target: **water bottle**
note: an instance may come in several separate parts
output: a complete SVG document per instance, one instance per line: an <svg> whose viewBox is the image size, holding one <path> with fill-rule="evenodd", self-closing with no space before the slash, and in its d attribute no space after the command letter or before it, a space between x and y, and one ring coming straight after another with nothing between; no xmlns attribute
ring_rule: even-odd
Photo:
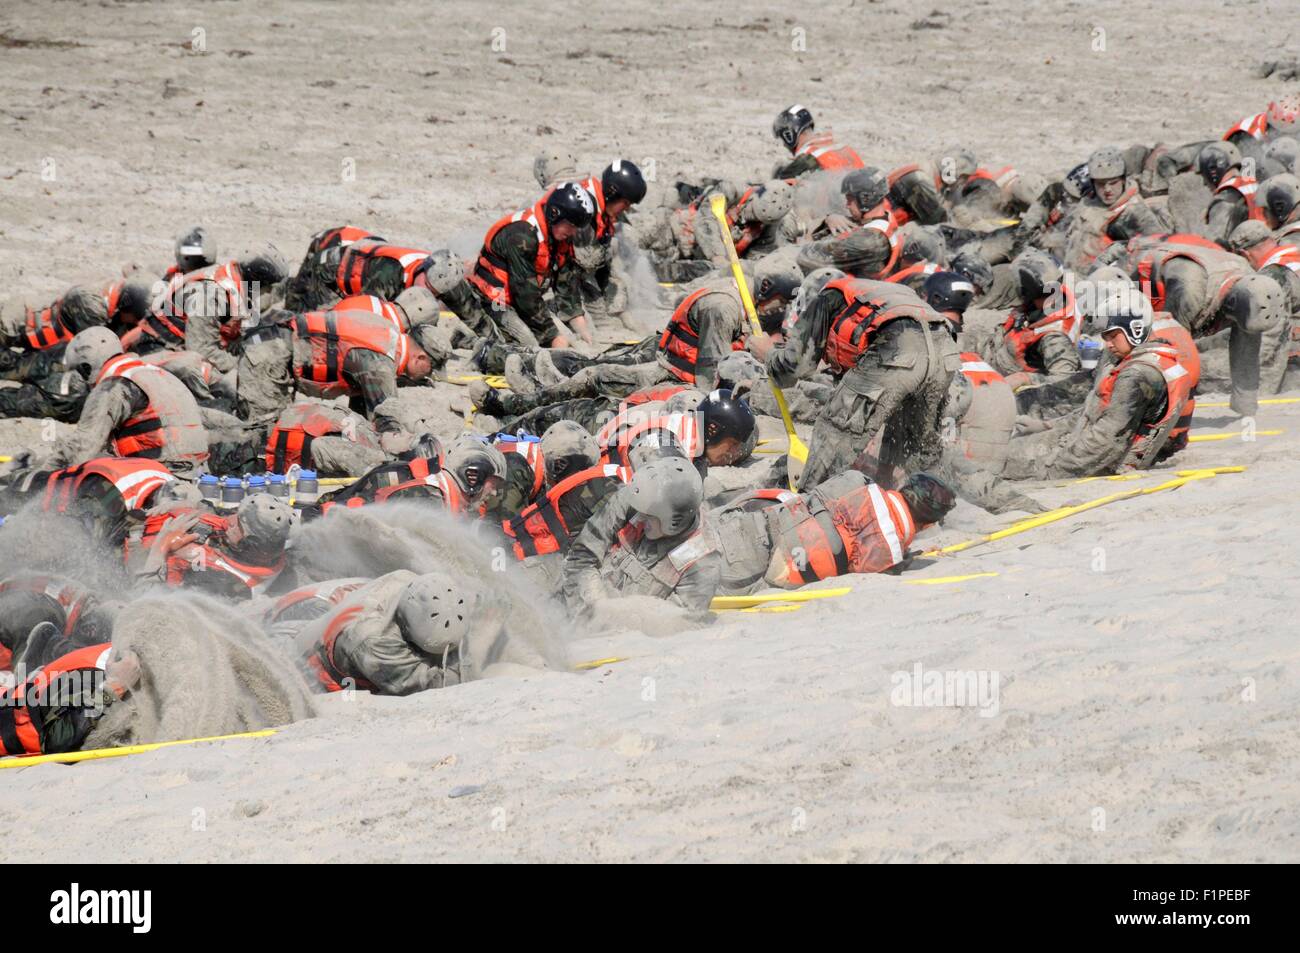
<svg viewBox="0 0 1300 953"><path fill-rule="evenodd" d="M199 480L199 489L201 498L205 501L215 506L221 495L221 490L218 479L214 474L203 474Z"/></svg>
<svg viewBox="0 0 1300 953"><path fill-rule="evenodd" d="M288 499L290 493L290 487L284 475L278 474L270 474L268 478L269 482L268 491L272 497Z"/></svg>
<svg viewBox="0 0 1300 953"><path fill-rule="evenodd" d="M237 507L244 497L244 489L243 482L239 477L229 476L222 481L221 498L221 504L223 508L233 509Z"/></svg>
<svg viewBox="0 0 1300 953"><path fill-rule="evenodd" d="M252 495L267 492L267 485L265 477L261 475L250 475L247 479L247 495Z"/></svg>
<svg viewBox="0 0 1300 953"><path fill-rule="evenodd" d="M295 490L295 499L298 504L314 504L319 498L319 485L316 471L303 469L299 472Z"/></svg>
<svg viewBox="0 0 1300 953"><path fill-rule="evenodd" d="M1092 338L1086 337L1079 340L1078 348L1082 369L1091 370L1095 369L1101 358L1103 348L1100 342Z"/></svg>

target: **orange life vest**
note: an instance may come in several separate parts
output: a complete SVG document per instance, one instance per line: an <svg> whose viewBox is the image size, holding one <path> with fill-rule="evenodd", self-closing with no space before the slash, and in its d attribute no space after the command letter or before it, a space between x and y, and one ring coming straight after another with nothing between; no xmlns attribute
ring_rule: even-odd
<svg viewBox="0 0 1300 953"><path fill-rule="evenodd" d="M667 401L674 396L691 390L691 388L683 385L666 384L664 385L653 385L633 392L620 401L620 410L653 402Z"/></svg>
<svg viewBox="0 0 1300 953"><path fill-rule="evenodd" d="M744 206L753 196L757 187L750 187L738 200L735 204L728 207L725 217L731 232L737 255L741 256L756 239L761 236L764 228L763 223L749 223L738 227L738 220ZM707 205L706 201L712 195L705 195L697 199L686 208L677 213L680 218L683 237L693 241L696 221L700 213L701 205ZM707 210L705 214L712 215Z"/></svg>
<svg viewBox="0 0 1300 953"><path fill-rule="evenodd" d="M642 593L661 598L670 596L687 573L701 560L717 550L710 535L706 535L704 517L698 519L695 527L680 543L650 566L645 565L636 555L636 546L644 536L646 517L638 513L620 529L606 555L602 574L625 582L619 586L620 590Z"/></svg>
<svg viewBox="0 0 1300 953"><path fill-rule="evenodd" d="M404 287L410 288L420 267L431 254L427 251L375 242L364 244L354 243L346 245L340 257L336 275L337 291L343 296L365 294L364 277L367 265L378 258L396 260L402 268Z"/></svg>
<svg viewBox="0 0 1300 953"><path fill-rule="evenodd" d="M918 261L896 272L884 279L889 282L910 285L912 279L928 277L943 269L939 264L927 261Z"/></svg>
<svg viewBox="0 0 1300 953"><path fill-rule="evenodd" d="M597 434L597 440L602 448L601 464L617 463L631 469L630 451L639 440L662 436L665 442L679 446L686 457L693 460L703 455L705 449L697 412L642 413L628 407L605 424Z"/></svg>
<svg viewBox="0 0 1300 953"><path fill-rule="evenodd" d="M332 580L300 587L278 598L270 609L265 613L264 622L270 624L285 621L302 621L318 618L340 603L350 594L372 580L359 577Z"/></svg>
<svg viewBox="0 0 1300 953"><path fill-rule="evenodd" d="M339 312L357 311L369 313L384 318L401 332L406 333L410 328L405 314L397 304L374 295L362 295L347 296L330 307L328 311Z"/></svg>
<svg viewBox="0 0 1300 953"><path fill-rule="evenodd" d="M605 211L606 203L601 180L595 176L591 176L577 184L590 195L595 210L594 225L594 232L596 240L600 241L611 237L614 233L616 224L614 220L607 218Z"/></svg>
<svg viewBox="0 0 1300 953"><path fill-rule="evenodd" d="M1173 425L1164 441L1152 451L1138 450L1137 455L1143 468L1151 466L1167 447L1171 453L1185 447L1195 405L1195 391L1199 381L1199 373L1194 373L1180 361L1180 349L1172 345L1162 343L1147 345L1133 352L1113 368L1096 386L1101 408L1108 406L1112 398L1115 384L1121 371L1133 361L1142 361L1155 367L1161 372L1166 388L1166 406L1163 416L1157 421L1140 425L1130 441L1130 448L1136 448L1145 440L1161 432L1172 419Z"/></svg>
<svg viewBox="0 0 1300 953"><path fill-rule="evenodd" d="M1006 166L994 172L984 168L978 168L968 176L967 181L991 181L1005 197L1019 179L1019 174L1013 166Z"/></svg>
<svg viewBox="0 0 1300 953"><path fill-rule="evenodd" d="M430 459L418 457L402 463L386 465L386 475L390 475L390 481L385 485L358 490L356 494L322 502L320 506L322 516L334 507L356 508L373 503L381 503L393 498L399 498L413 489L431 487L437 490L446 509L454 513L464 513L469 511L469 501L459 485L449 474L433 467Z"/></svg>
<svg viewBox="0 0 1300 953"><path fill-rule="evenodd" d="M95 477L102 478L113 485L121 499L125 510L129 512L143 510L154 493L163 486L173 482L175 478L165 466L147 459L104 457L51 473L47 480L41 506L44 510L65 513L76 498L86 480Z"/></svg>
<svg viewBox="0 0 1300 953"><path fill-rule="evenodd" d="M961 362L960 373L964 376L976 387L985 386L1004 380L1001 374L988 365L978 353L972 352L960 352Z"/></svg>
<svg viewBox="0 0 1300 953"><path fill-rule="evenodd" d="M510 307L514 300L506 263L492 248L492 243L499 231L508 225L522 221L526 222L536 231L538 246L534 262L535 280L539 289L544 290L552 283L555 272L572 256L569 242L558 243L553 247L544 209L545 194L533 207L516 212L496 222L487 233L474 269L467 279L490 300L504 307Z"/></svg>
<svg viewBox="0 0 1300 953"><path fill-rule="evenodd" d="M309 312L295 316L292 327L296 338L309 344L311 353L305 363L294 363L294 375L300 381L318 385L321 394L334 395L347 392L349 388L343 376L343 367L347 354L355 348L385 355L394 362L396 373L400 375L405 369L409 356L409 339L386 319L370 313L357 311L340 312L332 311Z"/></svg>
<svg viewBox="0 0 1300 953"><path fill-rule="evenodd" d="M1284 244L1272 239L1267 239L1241 252L1255 269L1261 271L1266 268L1275 266L1285 268L1293 272L1300 273L1300 249L1291 244Z"/></svg>
<svg viewBox="0 0 1300 953"><path fill-rule="evenodd" d="M531 504L514 517L503 521L503 530L512 541L513 552L519 560L536 555L567 551L573 539L582 530L580 526L569 527L562 515L561 502L568 494L590 488L604 496L620 485L631 480L631 471L625 467L609 464L602 464L577 472L562 480L541 499Z"/></svg>
<svg viewBox="0 0 1300 953"><path fill-rule="evenodd" d="M693 385L696 381L695 370L699 354L698 321L692 323L691 312L696 303L707 294L718 293L716 288L705 287L692 292L677 306L660 336L657 346L657 353L662 356L670 373L687 384Z"/></svg>
<svg viewBox="0 0 1300 953"><path fill-rule="evenodd" d="M535 498L545 484L546 472L540 441L533 439L507 439L503 436L493 441L493 446L504 454L509 453L515 453L521 456L527 462L533 473L533 480L530 491L530 499Z"/></svg>
<svg viewBox="0 0 1300 953"><path fill-rule="evenodd" d="M69 341L75 334L62 320L63 299L61 298L39 311L30 308L26 308L25 339L32 350L44 350Z"/></svg>
<svg viewBox="0 0 1300 953"><path fill-rule="evenodd" d="M1204 268L1207 274L1207 288L1215 288L1205 313L1214 313L1237 281L1250 271L1248 264L1241 256L1226 251L1215 243L1198 235L1176 233L1150 236L1140 236L1130 240L1127 247L1134 277L1156 311L1165 311L1165 287L1162 268L1171 260L1182 258L1190 260Z"/></svg>
<svg viewBox="0 0 1300 953"><path fill-rule="evenodd" d="M1215 190L1214 195L1227 191L1235 191L1240 195L1246 206L1248 220L1259 221L1265 221L1264 209L1256 204L1258 185L1257 179L1239 174L1227 177L1221 182Z"/></svg>
<svg viewBox="0 0 1300 953"><path fill-rule="evenodd" d="M1244 118L1227 131L1222 138L1225 141L1230 140L1235 134L1243 133L1258 141L1263 141L1267 130L1267 113L1264 112Z"/></svg>
<svg viewBox="0 0 1300 953"><path fill-rule="evenodd" d="M1058 332L1065 334L1072 342L1077 342L1082 324L1082 316L1078 308L1075 296L1068 286L1060 285L1063 298L1062 307L1028 324L1020 307L1012 309L1002 326L1004 333L1004 343L1019 368L1028 373L1040 372L1042 368L1031 365L1028 360L1028 351L1049 333Z"/></svg>
<svg viewBox="0 0 1300 953"><path fill-rule="evenodd" d="M71 637L81 616L94 600L90 592L72 580L65 577L31 573L10 577L0 581L0 593L13 592L25 592L45 595L64 610L63 635ZM10 668L9 651L0 645L0 669Z"/></svg>
<svg viewBox="0 0 1300 953"><path fill-rule="evenodd" d="M808 154L815 159L819 167L824 170L864 169L865 164L857 152L850 147L837 147L828 133L815 133L806 139L804 143L797 148L794 154L797 158Z"/></svg>
<svg viewBox="0 0 1300 953"><path fill-rule="evenodd" d="M831 319L822 355L834 373L841 374L854 367L859 359L869 348L872 334L886 323L903 317L925 322L938 315L905 287L883 282L845 277L829 282L824 288L839 291L846 300L845 306Z"/></svg>
<svg viewBox="0 0 1300 953"><path fill-rule="evenodd" d="M363 605L351 605L336 610L327 623L321 639L313 648L306 660L307 665L325 691L330 692L343 691L346 683L350 677L354 687L364 690L373 690L373 684L364 679L350 676L339 668L334 661L334 647L337 639L363 611Z"/></svg>
<svg viewBox="0 0 1300 953"><path fill-rule="evenodd" d="M773 527L773 537L786 561L783 581L797 586L850 573L881 572L903 561L916 532L916 527L906 502L900 493L871 483L855 489L839 498L824 500L816 493L799 496L769 511L769 525Z"/></svg>
<svg viewBox="0 0 1300 953"><path fill-rule="evenodd" d="M186 577L190 572L220 572L236 580L252 592L270 583L280 572L286 563L286 558L283 554L269 567L240 562L214 544L205 541L186 544L167 557L165 582L172 587L182 586ZM128 560L135 549L146 550L155 542L167 522L182 515L200 512L199 523L205 526L210 535L224 537L234 520L233 516L222 516L186 507L181 507L166 512L152 515L146 518L139 544L128 541L124 551Z"/></svg>
<svg viewBox="0 0 1300 953"><path fill-rule="evenodd" d="M367 433L360 431L360 425L350 433L346 422L355 416L340 408L309 402L290 405L280 415L269 434L265 452L265 462L268 473L285 474L294 464L307 468L312 468L311 445L316 438L336 434L347 434L350 440L363 446L377 448ZM361 421L368 430L369 425Z"/></svg>
<svg viewBox="0 0 1300 953"><path fill-rule="evenodd" d="M147 395L148 403L145 409L122 423L112 435L111 445L116 456L155 459L163 458L165 449L167 459L201 462L208 458L207 436L192 395L178 379L160 367L149 364L132 354L118 354L104 364L95 385L112 378L123 378L138 386Z"/></svg>
<svg viewBox="0 0 1300 953"><path fill-rule="evenodd" d="M83 671L95 679L100 679L106 670L112 651L112 643L101 643L73 650L38 669L22 682L11 687L0 689L0 756L34 755L43 753L41 728L33 720L28 709L29 704L40 704L42 696L48 691L57 677Z"/></svg>
<svg viewBox="0 0 1300 953"><path fill-rule="evenodd" d="M336 246L349 246L359 241L370 239L381 242L383 239L363 228L351 226L343 226L326 230L314 236L310 244L310 252L320 252Z"/></svg>

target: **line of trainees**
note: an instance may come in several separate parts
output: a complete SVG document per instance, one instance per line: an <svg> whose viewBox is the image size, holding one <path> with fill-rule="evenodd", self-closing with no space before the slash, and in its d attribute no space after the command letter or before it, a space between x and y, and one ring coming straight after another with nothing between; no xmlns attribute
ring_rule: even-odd
<svg viewBox="0 0 1300 953"><path fill-rule="evenodd" d="M905 566L914 538L963 500L994 513L1043 511L1022 481L1112 474L1159 465L1185 448L1199 386L1226 389L1231 411L1246 417L1292 381L1300 306L1300 96L1289 94L1207 141L1101 146L1050 176L987 164L959 145L895 168L872 166L799 104L780 111L772 127L780 156L766 181L741 182L707 171L652 188L634 162L618 157L591 175L562 147L535 160L536 200L489 225L474 258L341 223L313 234L295 271L272 245L224 258L208 224L185 228L165 269L127 267L113 280L76 284L51 303L7 301L0 315L0 415L63 422L56 439L13 448L0 476L0 514L34 511L75 521L126 571L127 588L110 596L71 578L17 571L0 586L0 673L9 673L0 712L0 755L76 747L92 720L40 701L64 676L86 676L100 712L139 680L139 663L109 651L119 600L160 588L193 588L244 604L294 650L315 685L402 694L462 680L464 644L477 619L492 616L490 586L455 572L322 580L305 571L293 540L337 511L408 501L473 525L486 545L506 551L580 622L604 599L639 593L703 614L714 597ZM788 468L774 387L781 389L810 446L802 470ZM474 413L448 426L445 393L455 389ZM1169 202L1175 181L1202 202ZM322 493L322 477L354 477Z"/></svg>

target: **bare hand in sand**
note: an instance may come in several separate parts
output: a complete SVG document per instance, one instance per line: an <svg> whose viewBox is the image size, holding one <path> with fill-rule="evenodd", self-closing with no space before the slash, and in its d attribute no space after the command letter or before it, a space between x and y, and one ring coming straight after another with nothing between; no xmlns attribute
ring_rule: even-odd
<svg viewBox="0 0 1300 953"><path fill-rule="evenodd" d="M746 344L749 351L759 360L765 362L768 356L774 347L774 343L771 336L766 334L756 334L748 337Z"/></svg>
<svg viewBox="0 0 1300 953"><path fill-rule="evenodd" d="M147 559L138 574L143 577L160 576L165 569L168 557L187 545L198 541L199 535L191 531L199 521L201 514L189 513L172 519L165 523L158 536L150 547Z"/></svg>
<svg viewBox="0 0 1300 953"><path fill-rule="evenodd" d="M836 213L826 216L824 221L831 234L836 236L848 233L854 229L855 225L851 220L842 215Z"/></svg>
<svg viewBox="0 0 1300 953"><path fill-rule="evenodd" d="M105 687L111 690L117 698L121 698L139 683L141 676L141 670L138 656L133 652L128 652L122 657L109 662L106 671L106 678Z"/></svg>

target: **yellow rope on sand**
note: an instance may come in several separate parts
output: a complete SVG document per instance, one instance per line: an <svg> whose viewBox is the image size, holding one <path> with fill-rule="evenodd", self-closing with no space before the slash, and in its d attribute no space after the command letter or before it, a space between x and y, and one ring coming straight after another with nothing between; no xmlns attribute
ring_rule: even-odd
<svg viewBox="0 0 1300 953"><path fill-rule="evenodd" d="M134 755L169 747L238 739L268 737L277 733L277 729L266 729L257 731L129 746L104 748L54 754L28 756L0 759L0 769L18 768L47 763L73 763Z"/></svg>

